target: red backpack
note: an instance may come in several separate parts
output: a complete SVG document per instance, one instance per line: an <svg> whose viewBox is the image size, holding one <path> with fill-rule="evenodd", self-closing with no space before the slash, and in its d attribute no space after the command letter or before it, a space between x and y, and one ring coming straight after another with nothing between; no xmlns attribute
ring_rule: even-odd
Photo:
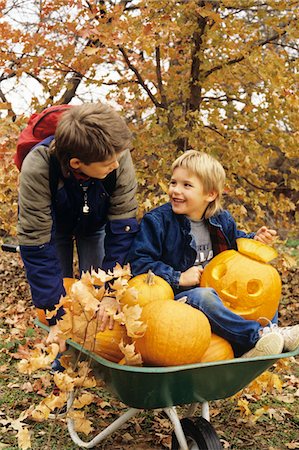
<svg viewBox="0 0 299 450"><path fill-rule="evenodd" d="M14 161L19 170L21 170L22 164L24 159L31 149L45 139L55 134L56 127L62 113L69 109L72 105L63 104L61 105L55 105L47 108L40 113L36 113L31 116L26 127L22 131L17 142L17 149L14 157Z"/></svg>

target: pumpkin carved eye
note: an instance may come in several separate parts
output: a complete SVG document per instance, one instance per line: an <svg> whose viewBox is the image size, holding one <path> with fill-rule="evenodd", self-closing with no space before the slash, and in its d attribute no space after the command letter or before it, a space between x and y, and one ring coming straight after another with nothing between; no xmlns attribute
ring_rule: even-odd
<svg viewBox="0 0 299 450"><path fill-rule="evenodd" d="M251 279L247 284L247 291L248 295L252 296L256 296L261 294L263 290L263 286L261 280L255 279Z"/></svg>
<svg viewBox="0 0 299 450"><path fill-rule="evenodd" d="M212 269L211 275L214 280L219 280L224 277L227 272L227 265L223 263L220 263Z"/></svg>

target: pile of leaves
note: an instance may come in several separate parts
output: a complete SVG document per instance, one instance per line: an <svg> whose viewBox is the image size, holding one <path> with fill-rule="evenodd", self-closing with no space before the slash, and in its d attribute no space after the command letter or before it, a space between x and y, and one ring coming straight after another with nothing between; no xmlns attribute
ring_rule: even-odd
<svg viewBox="0 0 299 450"><path fill-rule="evenodd" d="M87 435L89 440L122 414L126 407L106 390L102 380L94 378L89 361L73 360L67 354L63 361L66 368L63 373L50 374L49 368L58 351L56 343L46 346L42 331L34 325L35 314L31 304L29 291L19 256L2 254L0 265L1 280L0 329L1 336L0 353L0 429L3 436L0 441L0 448L41 449L75 449L66 429L66 416L52 415L63 407L70 392L74 394L75 400L68 414L82 439ZM298 402L298 363L292 359L279 361L271 370L265 372L246 388L231 398L210 403L211 421L225 448L275 450L298 448L297 432L299 407ZM160 411L143 412L102 443L100 448L105 449L113 448L126 450L139 449L170 448L172 425ZM61 302L71 301L75 297L82 301L78 292L90 289L94 300L94 312L106 292L104 286L109 281L114 296L120 298L130 276L127 269L118 268L114 274L96 273L88 274L78 283L74 293ZM293 323L298 319L298 292L295 281L299 269L285 267L282 274L284 299L280 309L281 325ZM140 326L137 308L126 313L122 312L117 314L119 322L134 334L140 332ZM60 395L53 395L52 390L54 383L60 388ZM182 415L186 411L179 407L178 412ZM63 332L71 332L66 326ZM94 282L98 287L94 292Z"/></svg>

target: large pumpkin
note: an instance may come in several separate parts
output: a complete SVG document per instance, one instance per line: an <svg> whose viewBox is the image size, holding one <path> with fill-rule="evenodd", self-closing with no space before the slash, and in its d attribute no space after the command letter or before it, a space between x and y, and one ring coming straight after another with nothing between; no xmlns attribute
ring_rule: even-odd
<svg viewBox="0 0 299 450"><path fill-rule="evenodd" d="M139 304L140 306L144 306L148 303L154 300L161 299L159 300L167 299L165 300L174 299L174 295L173 291L171 287L164 279L160 277L155 275L151 270L147 273L141 274L134 277L129 280L128 283L129 288L133 288L137 291L137 295L136 299L132 293L131 289L126 290L123 296L120 300L122 304L126 304L132 306Z"/></svg>
<svg viewBox="0 0 299 450"><path fill-rule="evenodd" d="M241 238L237 240L238 251L232 250L228 250L221 253L214 257L205 268L202 274L200 286L205 287L210 287L214 288L227 308L246 319L251 320L257 320L261 317L265 317L271 320L274 316L278 306L281 293L281 282L280 277L276 269L267 263L277 256L276 250L260 242L251 239Z"/></svg>
<svg viewBox="0 0 299 450"><path fill-rule="evenodd" d="M212 332L210 344L209 346L203 355L200 362L210 362L223 360L234 359L234 353L231 345L228 341L221 337L213 333Z"/></svg>
<svg viewBox="0 0 299 450"><path fill-rule="evenodd" d="M202 356L208 347L211 339L211 331L209 322L207 318L203 313L189 305L175 301L169 300L158 300L147 304L143 308L141 319L146 323L147 328L143 337L136 339L135 343L137 351L141 353L144 365L159 366L168 366L189 364L199 362Z"/></svg>

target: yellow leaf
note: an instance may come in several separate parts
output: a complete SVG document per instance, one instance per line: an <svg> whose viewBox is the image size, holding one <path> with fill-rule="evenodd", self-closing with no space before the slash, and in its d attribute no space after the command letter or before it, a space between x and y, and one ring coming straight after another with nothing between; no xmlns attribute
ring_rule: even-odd
<svg viewBox="0 0 299 450"><path fill-rule="evenodd" d="M77 432L81 432L87 435L93 430L92 424L90 420L86 419L85 420L84 412L82 411L72 411L67 415L74 420L75 429Z"/></svg>
<svg viewBox="0 0 299 450"><path fill-rule="evenodd" d="M145 323L139 320L141 316L142 308L138 305L132 306L124 305L122 312L123 312L124 316L124 323L126 327L128 336L134 338L142 337L146 331L146 327L147 327Z"/></svg>
<svg viewBox="0 0 299 450"><path fill-rule="evenodd" d="M89 56L91 56L97 54L99 50L100 49L96 47L92 47L86 46L83 51L83 53Z"/></svg>
<svg viewBox="0 0 299 450"><path fill-rule="evenodd" d="M74 379L64 372L55 372L54 377L54 381L58 388L63 392L70 392L74 390Z"/></svg>
<svg viewBox="0 0 299 450"><path fill-rule="evenodd" d="M49 346L42 348L37 348L32 351L27 359L23 359L18 363L17 368L20 373L29 374L37 370L42 369L48 368L53 361L56 357L59 351L59 345L54 343Z"/></svg>
<svg viewBox="0 0 299 450"><path fill-rule="evenodd" d="M121 351L124 355L124 362L122 359L122 364L123 364L131 366L141 366L142 364L142 358L140 353L135 351L135 343L124 345L123 341L122 341L119 346Z"/></svg>
<svg viewBox="0 0 299 450"><path fill-rule="evenodd" d="M119 263L115 263L117 264L114 267L112 273L109 269L108 274L109 274L113 276L113 278L120 278L120 277L129 279L132 275L131 272L130 265L128 264L122 267Z"/></svg>
<svg viewBox="0 0 299 450"><path fill-rule="evenodd" d="M94 395L93 395L89 393L84 393L79 397L75 399L72 405L72 407L78 409L82 408L87 405L91 404L94 400Z"/></svg>
<svg viewBox="0 0 299 450"><path fill-rule="evenodd" d="M18 441L18 447L23 450L25 450L31 448L31 442L29 430L27 427L25 427L18 431L17 435Z"/></svg>
<svg viewBox="0 0 299 450"><path fill-rule="evenodd" d="M246 400L241 398L240 400L239 398L237 405L238 409L240 412L242 416L247 416L251 415L251 411L248 405L250 403Z"/></svg>

